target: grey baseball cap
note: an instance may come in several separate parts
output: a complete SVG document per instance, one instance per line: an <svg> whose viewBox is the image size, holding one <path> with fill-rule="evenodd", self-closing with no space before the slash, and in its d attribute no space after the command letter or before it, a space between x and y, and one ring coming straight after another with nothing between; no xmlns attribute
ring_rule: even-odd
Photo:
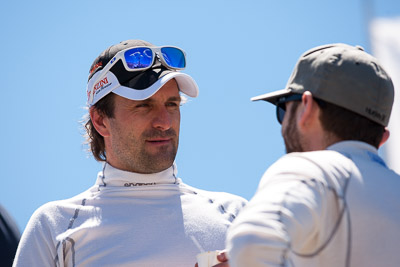
<svg viewBox="0 0 400 267"><path fill-rule="evenodd" d="M363 116L381 125L386 126L388 125L389 120L394 99L394 88L390 77L379 63L377 59L365 52L362 47L337 43L320 46L307 51L300 57L285 88L280 90L251 98L252 101L262 100L267 101L273 104L277 103L281 97L293 94L301 94L306 91L310 91L314 97L344 108Z"/></svg>

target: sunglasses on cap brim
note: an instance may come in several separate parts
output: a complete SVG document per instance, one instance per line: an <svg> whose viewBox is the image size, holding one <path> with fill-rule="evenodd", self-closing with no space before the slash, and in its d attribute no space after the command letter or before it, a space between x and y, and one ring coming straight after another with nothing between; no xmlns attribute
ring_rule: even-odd
<svg viewBox="0 0 400 267"><path fill-rule="evenodd" d="M99 100L94 100L95 96L100 93L101 97L107 94L114 89L120 84L115 74L110 71L117 62L121 61L126 71L131 72L144 71L152 67L156 58L168 69L175 70L177 71L185 68L186 62L185 52L181 49L173 46L153 47L143 47L132 47L119 51L101 70L96 73L89 79L87 87L87 94L89 107Z"/></svg>
<svg viewBox="0 0 400 267"><path fill-rule="evenodd" d="M286 111L286 103L292 101L300 101L302 98L302 94L293 94L291 95L280 97L276 103L276 113L277 119L280 124L282 124Z"/></svg>
<svg viewBox="0 0 400 267"><path fill-rule="evenodd" d="M177 47L169 46L164 46L162 47L137 47L129 48L119 51L109 62L105 67L101 70L103 73L110 70L113 65L119 60L121 60L124 66L127 71L143 71L147 69L151 68L156 58L168 69L179 70L184 69L186 65L186 61L185 52L181 49Z"/></svg>

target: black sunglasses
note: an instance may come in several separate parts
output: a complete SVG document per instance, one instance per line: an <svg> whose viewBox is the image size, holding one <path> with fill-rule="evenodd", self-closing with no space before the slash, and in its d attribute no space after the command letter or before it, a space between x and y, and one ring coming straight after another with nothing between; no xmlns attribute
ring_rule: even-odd
<svg viewBox="0 0 400 267"><path fill-rule="evenodd" d="M302 96L302 94L293 94L291 95L280 97L276 103L276 111L277 119L280 124L282 124L286 111L286 103L292 101L297 101L301 100Z"/></svg>

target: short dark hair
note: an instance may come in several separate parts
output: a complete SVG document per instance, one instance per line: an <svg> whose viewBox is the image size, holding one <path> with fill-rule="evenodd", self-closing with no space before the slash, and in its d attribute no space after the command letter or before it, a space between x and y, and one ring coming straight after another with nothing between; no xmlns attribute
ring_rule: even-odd
<svg viewBox="0 0 400 267"><path fill-rule="evenodd" d="M315 98L314 98L321 110L319 118L323 128L326 131L334 134L338 138L342 140L356 140L365 142L377 148L378 148L383 136L385 129L385 127L356 113L328 102Z"/></svg>
<svg viewBox="0 0 400 267"><path fill-rule="evenodd" d="M84 126L86 130L86 142L88 145L90 150L97 161L106 161L106 153L105 148L104 137L99 134L95 128L89 115L87 119L84 123ZM110 118L114 118L114 102L115 94L111 93L106 96L97 102L92 108L96 109L99 113Z"/></svg>

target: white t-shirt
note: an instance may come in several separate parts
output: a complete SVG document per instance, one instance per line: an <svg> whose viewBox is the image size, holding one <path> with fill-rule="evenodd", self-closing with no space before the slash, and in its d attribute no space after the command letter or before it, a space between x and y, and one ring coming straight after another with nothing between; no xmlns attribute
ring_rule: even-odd
<svg viewBox="0 0 400 267"><path fill-rule="evenodd" d="M309 267L318 266L330 267L353 266L400 266L400 176L389 169L378 155L375 148L363 142L345 141L332 145L328 150L300 153L291 153L281 158L267 170L260 182L257 192L237 218L228 232L227 246L231 267L291 266L300 267L305 266Z"/></svg>
<svg viewBox="0 0 400 267"><path fill-rule="evenodd" d="M243 198L226 193L203 191L184 184L176 175L175 165L162 172L154 174L140 174L123 171L114 168L106 163L104 170L98 174L96 184L86 191L70 199L51 202L40 207L32 216L22 236L13 266L172 266L195 266L196 254L200 252L196 242L205 250L223 249L227 229L246 202Z"/></svg>

